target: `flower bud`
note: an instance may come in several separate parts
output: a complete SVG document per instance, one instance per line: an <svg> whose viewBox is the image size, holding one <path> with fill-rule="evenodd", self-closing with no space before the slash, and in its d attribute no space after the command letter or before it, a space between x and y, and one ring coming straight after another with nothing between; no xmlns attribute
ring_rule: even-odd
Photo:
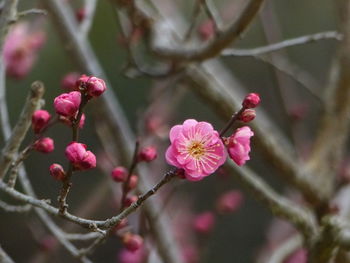
<svg viewBox="0 0 350 263"><path fill-rule="evenodd" d="M127 169L121 166L114 168L111 174L113 180L117 182L125 182L127 178L128 173Z"/></svg>
<svg viewBox="0 0 350 263"><path fill-rule="evenodd" d="M207 211L196 216L193 222L193 226L195 231L201 234L206 234L210 233L214 226L215 222L215 218L213 213L209 211Z"/></svg>
<svg viewBox="0 0 350 263"><path fill-rule="evenodd" d="M199 34L201 39L205 41L206 40L208 40L214 36L215 29L214 27L214 23L212 19L210 19L202 23L199 27L198 32Z"/></svg>
<svg viewBox="0 0 350 263"><path fill-rule="evenodd" d="M255 119L256 115L256 113L254 109L245 109L241 115L239 116L239 120L243 122L247 123Z"/></svg>
<svg viewBox="0 0 350 263"><path fill-rule="evenodd" d="M80 75L79 74L75 72L71 72L71 73L66 74L63 78L61 82L61 86L64 90L69 92L73 91L77 91L78 90L78 86L76 85L77 81L78 80Z"/></svg>
<svg viewBox="0 0 350 263"><path fill-rule="evenodd" d="M54 149L54 142L51 138L47 137L44 137L36 141L33 146L33 149L39 152L45 153L49 153L53 151Z"/></svg>
<svg viewBox="0 0 350 263"><path fill-rule="evenodd" d="M101 79L96 77L90 77L87 81L86 83L87 91L88 94L93 97L97 97L101 95L106 90L106 86L105 82Z"/></svg>
<svg viewBox="0 0 350 263"><path fill-rule="evenodd" d="M143 238L140 236L136 234L126 233L123 237L122 241L126 249L130 251L135 251L142 247L143 245Z"/></svg>
<svg viewBox="0 0 350 263"><path fill-rule="evenodd" d="M128 189L129 190L135 189L137 185L138 181L138 176L136 175L131 175L129 182Z"/></svg>
<svg viewBox="0 0 350 263"><path fill-rule="evenodd" d="M75 169L80 170L85 170L89 169L97 167L96 166L96 158L94 154L90 151L86 150L87 146L85 144L74 142L72 142L66 147L65 154L68 159L73 165Z"/></svg>
<svg viewBox="0 0 350 263"><path fill-rule="evenodd" d="M258 106L260 102L260 98L259 94L255 93L250 93L245 97L243 101L242 106L249 109L252 108L254 108Z"/></svg>
<svg viewBox="0 0 350 263"><path fill-rule="evenodd" d="M157 158L157 151L155 147L153 146L150 146L142 148L138 155L138 160L141 161L150 162Z"/></svg>
<svg viewBox="0 0 350 263"><path fill-rule="evenodd" d="M51 176L55 179L61 181L63 180L65 176L65 172L62 166L59 164L54 163L54 164L51 165L49 169L50 173Z"/></svg>
<svg viewBox="0 0 350 263"><path fill-rule="evenodd" d="M71 117L75 115L79 109L79 108L81 101L81 93L77 91L73 91L69 93L64 93L54 99L54 107L57 114L62 115L66 117Z"/></svg>
<svg viewBox="0 0 350 263"><path fill-rule="evenodd" d="M220 196L217 202L216 207L219 213L225 214L226 213L230 213L236 211L241 205L243 201L243 196L241 192L237 190L233 190L223 194Z"/></svg>
<svg viewBox="0 0 350 263"><path fill-rule="evenodd" d="M45 110L39 110L35 111L32 117L32 127L35 133L37 134L41 132L47 125L49 122L51 118L51 115Z"/></svg>

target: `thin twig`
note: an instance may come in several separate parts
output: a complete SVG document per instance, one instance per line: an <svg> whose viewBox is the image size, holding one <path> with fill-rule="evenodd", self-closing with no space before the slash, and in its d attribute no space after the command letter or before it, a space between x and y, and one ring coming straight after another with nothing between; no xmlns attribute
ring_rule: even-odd
<svg viewBox="0 0 350 263"><path fill-rule="evenodd" d="M65 235L64 235L67 240L75 241L77 240L81 241L85 241L97 238L101 236L101 233L97 232L89 232L91 233L81 234L65 233Z"/></svg>
<svg viewBox="0 0 350 263"><path fill-rule="evenodd" d="M302 45L315 42L322 40L327 40L331 39L340 41L343 37L343 35L336 31L325 31L327 32L322 32L303 36L289 39L280 42L265 46L249 49L235 49L237 48L227 49L223 50L221 54L223 56L257 56L273 52L278 51L285 48L295 46Z"/></svg>
<svg viewBox="0 0 350 263"><path fill-rule="evenodd" d="M193 32L196 27L197 22L199 18L201 7L203 0L195 0L195 5L192 12L190 26L187 31L184 38L186 40L184 41L188 41L190 39Z"/></svg>
<svg viewBox="0 0 350 263"><path fill-rule="evenodd" d="M0 160L0 179L3 178L6 173L10 167L11 162L13 161L24 138L31 124L31 118L35 110L37 110L40 106L42 97L44 93L44 87L42 83L37 81L32 84L30 93L27 99L22 112L18 121L12 132L11 136L8 140L4 148L3 149L2 154Z"/></svg>
<svg viewBox="0 0 350 263"><path fill-rule="evenodd" d="M33 8L34 9L23 10L25 11L18 12L17 17L17 19L19 19L25 16L30 15L42 15L46 16L47 15L47 11L45 10Z"/></svg>
<svg viewBox="0 0 350 263"><path fill-rule="evenodd" d="M175 41L164 41L164 37L170 34L164 34L163 30L155 22L153 34L154 33L152 45L152 50L160 57L176 61L203 61L212 58L219 54L230 44L240 37L240 36L252 21L259 10L264 0L250 0L247 4L237 20L230 26L209 43L194 47L184 47L183 43L176 45L168 46ZM161 45L165 43L168 45Z"/></svg>

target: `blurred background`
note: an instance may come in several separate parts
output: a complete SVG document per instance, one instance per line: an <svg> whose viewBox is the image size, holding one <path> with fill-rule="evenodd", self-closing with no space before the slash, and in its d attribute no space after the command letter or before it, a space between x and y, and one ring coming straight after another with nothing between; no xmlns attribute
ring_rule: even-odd
<svg viewBox="0 0 350 263"><path fill-rule="evenodd" d="M224 121L216 115L211 107L183 85L175 81L158 80L145 77L135 78L128 78L123 73L128 61L126 50L122 43L121 36L114 9L110 1L100 0L97 4L96 14L89 37L92 46L111 83L108 88L113 90L118 98L131 125L143 144L157 144L158 159L150 165L156 175L148 180L154 182L167 168L164 159L164 152L169 143L166 132L143 141L144 132L140 124L150 102L154 102L154 95L159 87L165 87L177 96L171 107L171 115L164 124L165 130L175 124L180 123L189 118L211 122L218 130L224 125ZM194 214L214 210L217 197L226 191L236 189L243 191L244 201L240 208L233 213L217 216L215 226L212 232L206 236L193 234L193 240L201 249L199 262L207 263L218 262L223 263L230 262L245 263L254 262L262 247L266 242L267 234L272 218L271 214L236 182L232 176L225 175L225 170L196 183L186 182L177 182L174 192L174 202L168 206L176 208L181 217L181 206L185 206L183 213L189 210ZM261 108L265 110L288 137L293 140L301 155L307 154L309 140L313 137L314 129L320 109L320 101L308 91L305 85L267 63L253 57L226 57L221 60L226 67L246 88L247 92L258 92L262 99ZM251 48L286 39L331 30L337 30L337 11L332 1L318 0L303 1L299 0L267 0L263 9L244 35L234 46L238 48ZM38 18L47 35L47 39L34 66L28 75L22 80L7 78L7 99L11 124L15 124L20 113L31 83L36 80L40 80L45 84L46 90L45 98L46 104L44 108L53 113L53 99L63 92L61 85L62 78L69 72L78 71L65 48L49 16ZM96 153L99 167L91 171L76 174L73 179L73 187L69 197L71 211L93 210L88 214L89 218L102 219L116 214L116 201L112 196L113 188L119 189L119 185L111 180L108 173L114 165L130 165L116 161L110 164L106 158L95 130L95 124L91 114L94 109L93 104L87 107L85 126L81 133L81 141L89 145L89 149ZM50 236L32 212L20 215L8 213L0 210L0 243L16 262L77 262L61 247L52 252L44 250L43 243ZM327 82L330 66L336 45L335 40L324 40L285 49L281 52L297 69L295 74L305 73L315 92L321 95ZM70 131L65 125L59 124L47 132L55 141L55 151L50 154L33 153L25 163L28 174L39 197L55 201L61 185L50 177L48 168L53 162L65 164L64 150L71 137ZM259 155L259 151L253 145L249 165L264 179L280 192L288 190L271 166ZM117 255L121 245L118 238L112 237L92 255L91 259L97 262L118 262ZM231 0L214 0L225 22L233 21L237 8L245 1ZM190 21L195 1L185 1L175 0L185 20ZM35 7L41 8L39 1L20 1L20 11ZM77 10L83 6L83 1L71 0L71 4ZM97 196L98 204L90 203L93 195ZM34 15L23 19L30 21L37 19ZM30 142L33 134L29 133L25 141ZM203 16L198 24L204 23L207 17ZM55 220L61 225L68 224L60 220ZM80 227L74 227L75 232L79 232ZM1 192L1 198L8 200ZM0 145L5 145L2 139ZM180 226L177 231L182 231Z"/></svg>

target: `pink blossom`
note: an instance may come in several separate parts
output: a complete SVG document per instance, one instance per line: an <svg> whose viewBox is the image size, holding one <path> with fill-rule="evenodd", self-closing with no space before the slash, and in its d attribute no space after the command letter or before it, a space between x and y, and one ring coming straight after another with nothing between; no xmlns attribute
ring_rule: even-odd
<svg viewBox="0 0 350 263"><path fill-rule="evenodd" d="M207 40L213 37L215 32L215 28L214 23L212 19L209 19L205 21L199 26L198 32L202 40Z"/></svg>
<svg viewBox="0 0 350 263"><path fill-rule="evenodd" d="M42 138L36 141L33 146L34 150L38 151L39 152L45 153L49 153L53 151L54 149L54 142L51 138L47 137L43 138Z"/></svg>
<svg viewBox="0 0 350 263"><path fill-rule="evenodd" d="M249 109L250 108L254 108L258 106L260 102L260 98L259 94L255 93L249 93L244 99L242 103L242 106Z"/></svg>
<svg viewBox="0 0 350 263"><path fill-rule="evenodd" d="M65 154L68 159L73 165L75 169L80 170L85 170L89 169L97 167L96 166L96 158L94 154L90 151L86 150L87 146L85 144L74 142L72 142L66 147Z"/></svg>
<svg viewBox="0 0 350 263"><path fill-rule="evenodd" d="M81 101L81 93L77 91L73 91L69 93L64 93L60 95L54 99L54 107L57 114L62 115L66 117L71 117L75 115L79 109L79 108Z"/></svg>
<svg viewBox="0 0 350 263"><path fill-rule="evenodd" d="M213 213L209 211L205 212L204 212L196 216L193 222L193 226L196 232L203 234L207 234L210 233L214 226L215 222L215 218Z"/></svg>
<svg viewBox="0 0 350 263"><path fill-rule="evenodd" d="M123 249L119 252L118 257L118 263L141 263L144 261L146 254L145 250L144 249L140 249L136 251L132 251L125 249Z"/></svg>
<svg viewBox="0 0 350 263"><path fill-rule="evenodd" d="M128 173L127 169L124 167L120 166L115 168L114 168L112 172L111 173L112 179L117 182L124 182L126 180Z"/></svg>
<svg viewBox="0 0 350 263"><path fill-rule="evenodd" d="M155 147L153 146L149 146L141 149L138 155L138 160L141 161L150 162L157 158L157 151Z"/></svg>
<svg viewBox="0 0 350 263"><path fill-rule="evenodd" d="M128 186L128 190L130 190L135 189L138 183L138 176L136 175L131 175Z"/></svg>
<svg viewBox="0 0 350 263"><path fill-rule="evenodd" d="M45 110L38 110L36 111L35 111L32 117L32 127L35 133L39 133L46 127L49 122L51 118L51 115Z"/></svg>
<svg viewBox="0 0 350 263"><path fill-rule="evenodd" d="M61 82L61 86L63 90L70 92L70 91L74 91L78 90L77 81L78 80L80 76L79 73L73 72L69 72L71 73L66 74L63 78Z"/></svg>
<svg viewBox="0 0 350 263"><path fill-rule="evenodd" d="M23 78L28 74L37 58L37 52L42 46L45 41L45 36L44 32L40 31L35 32L29 28L29 23L16 23L12 28L5 41L4 46L4 58L6 66L6 71L8 75L17 79Z"/></svg>
<svg viewBox="0 0 350 263"><path fill-rule="evenodd" d="M306 263L307 261L307 251L304 249L299 249L296 251L286 259L283 263Z"/></svg>
<svg viewBox="0 0 350 263"><path fill-rule="evenodd" d="M241 205L243 201L243 196L241 192L237 190L232 190L221 195L218 199L216 206L217 210L221 213L228 213L236 211Z"/></svg>
<svg viewBox="0 0 350 263"><path fill-rule="evenodd" d="M182 169L184 169L186 178L192 181L197 181L215 172L226 160L226 152L218 132L213 129L212 125L206 122L198 122L192 118L184 122L183 125L175 125L170 131L170 138L171 144L167 150L166 155L166 159L168 163Z"/></svg>
<svg viewBox="0 0 350 263"><path fill-rule="evenodd" d="M62 166L59 164L54 163L54 164L51 165L49 169L50 173L50 174L54 179L59 180L59 181L64 179L65 175L65 172Z"/></svg>
<svg viewBox="0 0 350 263"><path fill-rule="evenodd" d="M233 135L232 135L227 139L226 144L227 145L230 158L238 165L240 166L244 165L247 160L250 160L249 153L251 148L250 147L250 139L254 134L248 126L243 126L245 127L238 128Z"/></svg>

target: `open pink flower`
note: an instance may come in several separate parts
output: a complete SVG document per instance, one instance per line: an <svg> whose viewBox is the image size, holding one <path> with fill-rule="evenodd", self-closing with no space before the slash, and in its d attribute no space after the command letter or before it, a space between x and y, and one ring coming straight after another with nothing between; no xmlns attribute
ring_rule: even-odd
<svg viewBox="0 0 350 263"><path fill-rule="evenodd" d="M213 129L212 125L206 122L198 122L192 118L184 122L183 125L175 125L170 131L170 138L171 144L167 150L166 155L166 159L168 163L184 170L186 179L193 181L197 181L215 172L226 160L226 151L217 131Z"/></svg>
<svg viewBox="0 0 350 263"><path fill-rule="evenodd" d="M227 141L227 145L230 158L238 165L240 166L244 165L246 161L250 159L249 154L251 148L250 147L250 139L254 134L252 130L247 126L243 126L245 127L238 128L233 135L230 136Z"/></svg>

